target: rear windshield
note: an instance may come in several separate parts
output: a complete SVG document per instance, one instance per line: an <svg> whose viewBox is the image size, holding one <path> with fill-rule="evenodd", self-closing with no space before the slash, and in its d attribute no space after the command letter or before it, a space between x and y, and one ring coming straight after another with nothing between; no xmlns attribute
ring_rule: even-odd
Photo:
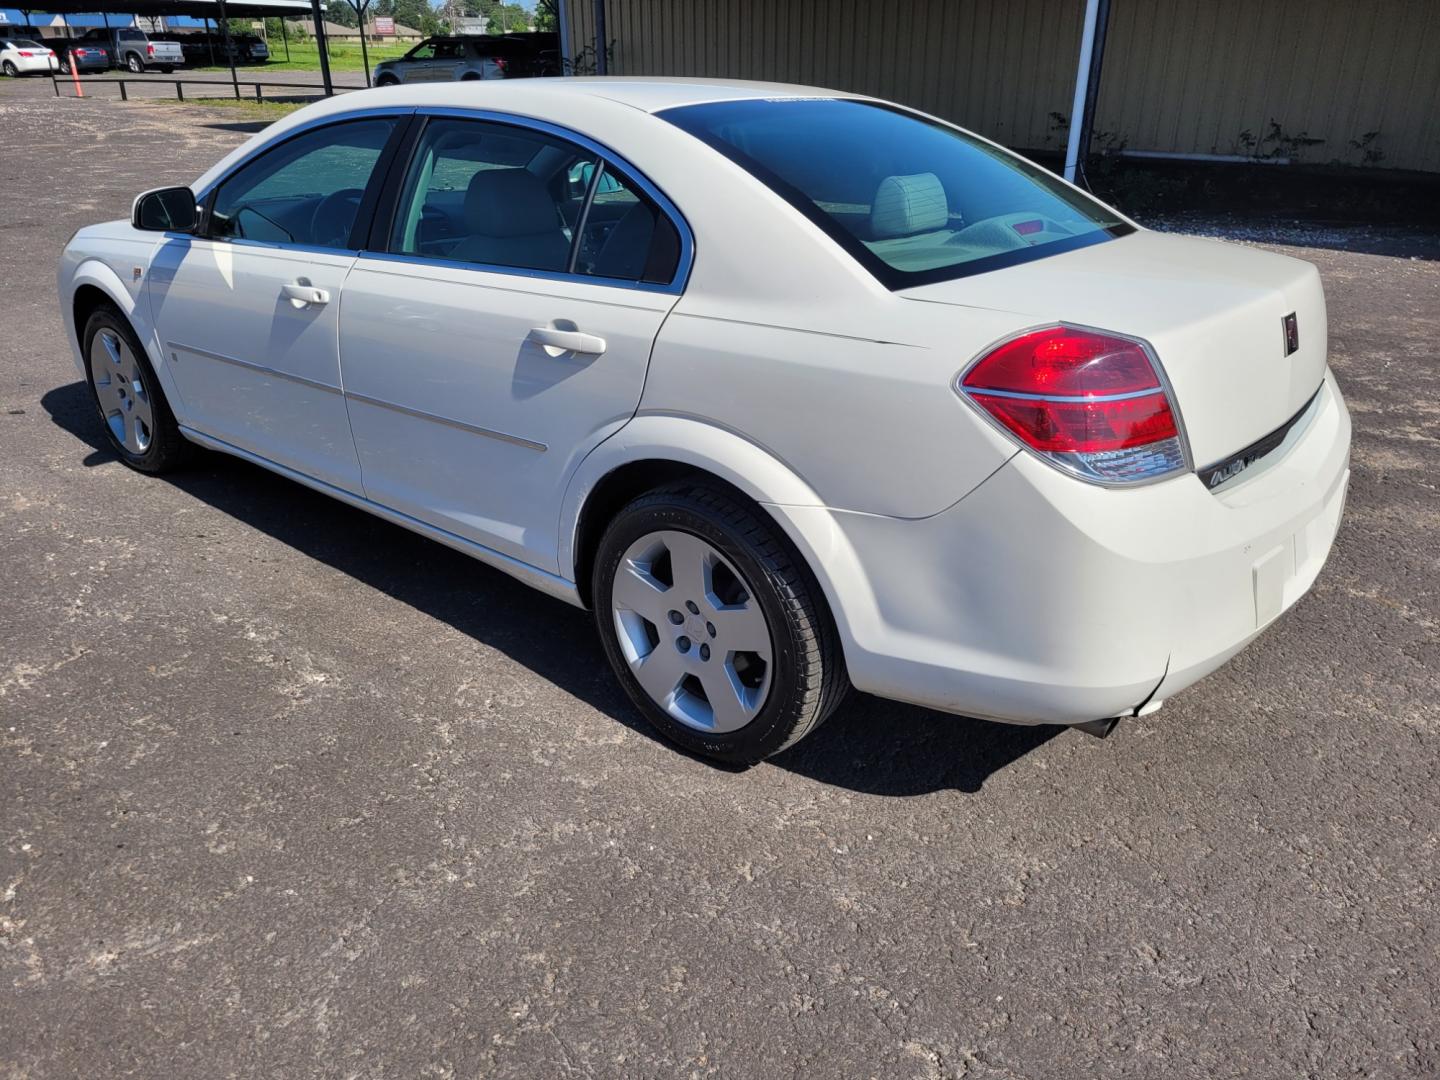
<svg viewBox="0 0 1440 1080"><path fill-rule="evenodd" d="M658 114L745 168L827 232L891 290L998 269L1104 241L1134 230L1112 213L1041 168L964 133L894 107L854 99L756 99L679 107Z"/></svg>
<svg viewBox="0 0 1440 1080"><path fill-rule="evenodd" d="M130 29L132 30L121 30L117 32L117 37L122 40L143 40L147 36L141 31Z"/></svg>

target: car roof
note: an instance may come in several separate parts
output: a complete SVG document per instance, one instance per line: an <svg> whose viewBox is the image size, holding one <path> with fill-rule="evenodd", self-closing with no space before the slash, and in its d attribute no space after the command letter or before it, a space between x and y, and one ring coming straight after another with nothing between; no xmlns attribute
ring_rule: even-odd
<svg viewBox="0 0 1440 1080"><path fill-rule="evenodd" d="M408 85L384 88L387 103L397 105L503 108L522 103L525 97L553 102L559 97L585 97L617 103L649 113L685 105L748 99L855 96L834 90L780 83L720 79L596 76Z"/></svg>

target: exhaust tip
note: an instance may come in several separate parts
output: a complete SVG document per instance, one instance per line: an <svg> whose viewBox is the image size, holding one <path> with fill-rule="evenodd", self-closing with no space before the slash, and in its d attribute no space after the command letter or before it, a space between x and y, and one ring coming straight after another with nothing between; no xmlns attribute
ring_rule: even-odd
<svg viewBox="0 0 1440 1080"><path fill-rule="evenodd" d="M1120 717L1111 717L1109 718L1099 719L1073 725L1073 727L1099 739L1106 739L1119 723Z"/></svg>

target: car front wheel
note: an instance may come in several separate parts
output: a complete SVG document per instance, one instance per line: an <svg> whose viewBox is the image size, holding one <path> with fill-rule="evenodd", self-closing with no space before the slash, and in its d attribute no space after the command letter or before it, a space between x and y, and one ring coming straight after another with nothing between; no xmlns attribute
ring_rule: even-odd
<svg viewBox="0 0 1440 1080"><path fill-rule="evenodd" d="M118 310L108 305L99 308L87 319L81 338L90 389L111 446L125 463L145 473L163 473L181 464L191 455L191 444L182 436L149 361L125 318Z"/></svg>
<svg viewBox="0 0 1440 1080"><path fill-rule="evenodd" d="M610 663L631 699L662 734L690 752L734 764L752 764L788 748L817 727L842 699L849 686L835 632L817 586L777 528L754 507L718 485L685 482L660 488L633 501L616 516L600 541L591 585L599 631Z"/></svg>

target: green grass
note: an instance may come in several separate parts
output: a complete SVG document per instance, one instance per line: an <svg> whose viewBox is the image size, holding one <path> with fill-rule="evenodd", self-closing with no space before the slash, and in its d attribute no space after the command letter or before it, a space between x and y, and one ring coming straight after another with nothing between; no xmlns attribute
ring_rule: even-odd
<svg viewBox="0 0 1440 1080"><path fill-rule="evenodd" d="M268 63L236 65L242 77L249 72L320 71L318 50L313 41L302 43L291 42L289 46L290 61L286 61L285 44L277 37L270 39L271 58ZM361 49L358 44L340 44L332 42L329 51L332 72L362 72L364 67ZM369 62L372 67L381 60L399 58L414 46L410 44L367 44ZM217 65L185 69L200 72L228 72L228 66Z"/></svg>
<svg viewBox="0 0 1440 1080"><path fill-rule="evenodd" d="M307 102L257 101L250 99L237 100L233 98L194 98L188 97L182 102L167 100L156 101L157 104L220 108L238 115L240 119L273 122L303 107ZM150 103L150 99L137 99L143 102Z"/></svg>

